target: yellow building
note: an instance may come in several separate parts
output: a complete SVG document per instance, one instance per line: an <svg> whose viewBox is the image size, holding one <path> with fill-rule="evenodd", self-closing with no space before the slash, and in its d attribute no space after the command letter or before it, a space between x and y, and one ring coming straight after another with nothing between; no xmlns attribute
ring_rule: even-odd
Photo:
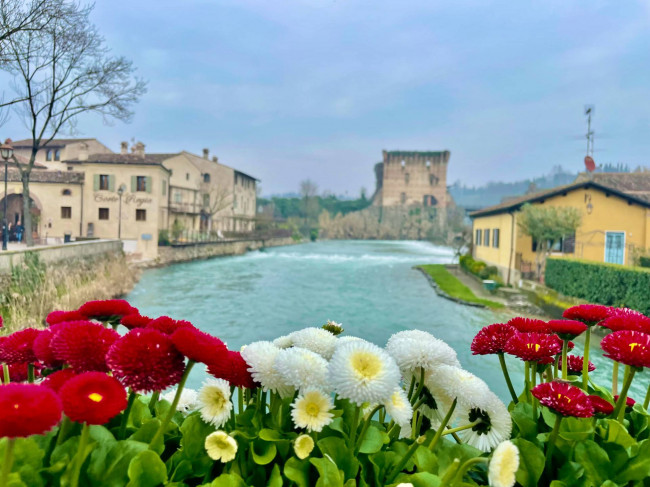
<svg viewBox="0 0 650 487"><path fill-rule="evenodd" d="M497 267L501 276L507 284L515 283L522 277L528 277L535 271L536 245L529 236L523 235L516 224L519 211L524 204L577 208L581 211L582 221L575 234L566 236L554 249L554 253L593 261L631 265L634 253L650 249L650 172L614 174L606 173L580 177L572 184L508 200L500 204L470 213L473 225L473 258Z"/></svg>

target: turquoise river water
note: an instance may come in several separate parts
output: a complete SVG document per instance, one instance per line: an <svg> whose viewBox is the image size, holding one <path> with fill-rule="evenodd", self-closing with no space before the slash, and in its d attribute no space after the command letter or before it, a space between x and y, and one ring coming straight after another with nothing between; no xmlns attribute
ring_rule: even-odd
<svg viewBox="0 0 650 487"><path fill-rule="evenodd" d="M342 323L346 332L383 346L392 333L407 329L423 329L444 340L456 350L462 366L484 379L499 396L506 401L508 394L496 356L472 356L470 349L471 339L482 326L509 319L511 315L457 304L437 296L424 276L411 267L420 264L453 262L451 249L417 241L323 241L251 252L244 255L183 263L145 271L140 281L127 299L145 315L154 317L165 315L190 321L203 330L220 337L233 351L252 341L269 340L307 326L319 326L329 319ZM516 389L520 390L523 367L517 359L508 359ZM197 389L206 375L195 367L188 385Z"/></svg>

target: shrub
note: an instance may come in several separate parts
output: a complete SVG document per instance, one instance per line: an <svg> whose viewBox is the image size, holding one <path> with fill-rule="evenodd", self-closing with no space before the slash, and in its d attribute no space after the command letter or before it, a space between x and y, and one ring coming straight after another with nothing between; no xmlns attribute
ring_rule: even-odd
<svg viewBox="0 0 650 487"><path fill-rule="evenodd" d="M639 264L641 267L650 268L650 256L643 256L639 257Z"/></svg>
<svg viewBox="0 0 650 487"><path fill-rule="evenodd" d="M607 305L622 306L638 310L646 314L650 312L650 270L613 264L591 262L576 259L556 258L549 258L546 265L545 282L547 286L563 294Z"/></svg>
<svg viewBox="0 0 650 487"><path fill-rule="evenodd" d="M169 232L168 230L164 229L159 231L158 244L160 246L168 246L170 245Z"/></svg>

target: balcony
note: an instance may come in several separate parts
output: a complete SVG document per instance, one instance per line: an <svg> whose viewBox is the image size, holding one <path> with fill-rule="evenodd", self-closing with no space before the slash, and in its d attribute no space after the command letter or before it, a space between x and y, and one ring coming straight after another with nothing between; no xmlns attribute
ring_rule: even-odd
<svg viewBox="0 0 650 487"><path fill-rule="evenodd" d="M201 214L202 205L196 203L182 202L170 202L169 210L174 213L195 214Z"/></svg>

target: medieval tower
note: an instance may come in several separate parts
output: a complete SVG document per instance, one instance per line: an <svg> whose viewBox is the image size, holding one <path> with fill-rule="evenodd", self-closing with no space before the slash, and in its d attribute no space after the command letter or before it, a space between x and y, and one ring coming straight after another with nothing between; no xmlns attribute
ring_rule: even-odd
<svg viewBox="0 0 650 487"><path fill-rule="evenodd" d="M383 150L383 161L375 164L376 184L376 189L373 199L373 205L384 207L399 207L418 206L442 208L446 208L450 200L448 195L446 182L447 174L447 166L450 155L450 151L428 151L424 152L408 151L387 151Z"/></svg>

